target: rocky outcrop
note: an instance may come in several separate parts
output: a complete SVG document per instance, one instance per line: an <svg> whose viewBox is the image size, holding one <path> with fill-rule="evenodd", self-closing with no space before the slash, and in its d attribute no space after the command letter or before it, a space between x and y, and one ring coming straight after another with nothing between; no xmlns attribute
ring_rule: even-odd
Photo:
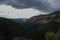
<svg viewBox="0 0 60 40"><path fill-rule="evenodd" d="M60 11L58 11L48 14L36 16L32 17L29 19L27 20L30 22L40 24L46 24L52 21L59 22L60 22Z"/></svg>

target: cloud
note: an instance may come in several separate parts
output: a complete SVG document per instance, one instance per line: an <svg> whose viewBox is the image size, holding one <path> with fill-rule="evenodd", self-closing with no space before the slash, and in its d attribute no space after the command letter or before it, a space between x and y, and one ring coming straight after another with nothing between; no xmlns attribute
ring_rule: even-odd
<svg viewBox="0 0 60 40"><path fill-rule="evenodd" d="M56 10L60 10L60 0L47 0L49 3L52 9L53 8Z"/></svg>
<svg viewBox="0 0 60 40"><path fill-rule="evenodd" d="M40 11L47 12L53 12L51 11L59 10L60 8L60 0L0 0L0 4L3 4L10 5L15 8L17 9L21 9L30 8L34 8Z"/></svg>
<svg viewBox="0 0 60 40"><path fill-rule="evenodd" d="M35 15L39 15L38 14L36 14L40 12L32 8L26 9L16 9L10 6L2 5L0 5L0 17L11 18L11 19L14 18L12 19L21 18L29 18Z"/></svg>

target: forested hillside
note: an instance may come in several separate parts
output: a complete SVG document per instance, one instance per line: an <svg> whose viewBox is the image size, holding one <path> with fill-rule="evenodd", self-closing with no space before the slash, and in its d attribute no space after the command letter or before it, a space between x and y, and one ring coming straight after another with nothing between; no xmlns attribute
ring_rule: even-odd
<svg viewBox="0 0 60 40"><path fill-rule="evenodd" d="M15 21L13 19L7 19L7 18L0 17L0 40L60 40L60 11L55 11L56 12L50 13L50 14L46 14L46 15L38 15L38 16L31 17L30 19L27 19L24 21L23 24L22 21L20 23ZM21 23L22 23L22 24Z"/></svg>

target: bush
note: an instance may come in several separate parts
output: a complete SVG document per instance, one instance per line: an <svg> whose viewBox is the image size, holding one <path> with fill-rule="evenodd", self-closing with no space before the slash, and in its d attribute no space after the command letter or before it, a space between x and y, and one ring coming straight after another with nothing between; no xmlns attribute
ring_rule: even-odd
<svg viewBox="0 0 60 40"><path fill-rule="evenodd" d="M45 37L46 39L47 40L60 40L60 31L59 31L55 33L53 32L47 32Z"/></svg>

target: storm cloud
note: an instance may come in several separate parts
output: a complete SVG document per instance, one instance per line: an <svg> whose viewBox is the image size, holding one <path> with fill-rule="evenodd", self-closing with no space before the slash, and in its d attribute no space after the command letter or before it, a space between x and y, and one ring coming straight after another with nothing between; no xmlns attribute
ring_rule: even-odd
<svg viewBox="0 0 60 40"><path fill-rule="evenodd" d="M45 12L52 12L56 10L60 10L60 0L0 0L0 4L2 5L3 4L10 5L15 8L17 9L21 9L30 8L34 8L40 11Z"/></svg>

